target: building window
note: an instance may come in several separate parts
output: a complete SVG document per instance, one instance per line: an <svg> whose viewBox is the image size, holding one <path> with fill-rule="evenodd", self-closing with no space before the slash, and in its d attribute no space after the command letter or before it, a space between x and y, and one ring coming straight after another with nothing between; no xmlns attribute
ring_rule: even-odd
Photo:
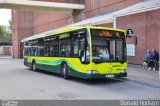
<svg viewBox="0 0 160 106"><path fill-rule="evenodd" d="M130 56L135 56L135 45L133 44L127 44L127 55Z"/></svg>

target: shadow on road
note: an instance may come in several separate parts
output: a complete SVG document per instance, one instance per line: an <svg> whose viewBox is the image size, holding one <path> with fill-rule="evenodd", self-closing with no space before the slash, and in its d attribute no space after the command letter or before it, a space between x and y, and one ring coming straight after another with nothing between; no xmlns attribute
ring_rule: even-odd
<svg viewBox="0 0 160 106"><path fill-rule="evenodd" d="M90 85L101 85L108 84L119 83L126 82L123 80L114 78L100 79L85 79L73 78L74 77L70 78L70 80L76 82L85 84Z"/></svg>
<svg viewBox="0 0 160 106"><path fill-rule="evenodd" d="M70 77L66 80L69 81L79 83L81 83L89 85L102 85L100 84L104 85L102 84L107 84L120 83L125 82L128 80L124 78L118 78L120 79L115 78L111 78L101 79L83 79L74 77ZM51 76L53 76L57 78L64 79L65 80L62 76L62 75L55 73L45 71L41 70L37 70L36 72L44 74ZM34 70L31 70L29 67L27 70L32 71Z"/></svg>

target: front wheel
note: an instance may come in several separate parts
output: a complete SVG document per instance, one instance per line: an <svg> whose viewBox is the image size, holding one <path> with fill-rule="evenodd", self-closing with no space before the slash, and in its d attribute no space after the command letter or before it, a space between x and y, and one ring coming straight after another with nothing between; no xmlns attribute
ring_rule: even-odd
<svg viewBox="0 0 160 106"><path fill-rule="evenodd" d="M66 63L63 63L61 66L61 70L62 76L65 78L63 79L68 79L68 67Z"/></svg>

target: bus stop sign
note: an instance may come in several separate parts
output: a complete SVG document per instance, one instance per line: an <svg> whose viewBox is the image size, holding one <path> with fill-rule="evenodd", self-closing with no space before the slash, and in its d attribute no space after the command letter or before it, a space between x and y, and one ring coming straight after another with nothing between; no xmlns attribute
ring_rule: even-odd
<svg viewBox="0 0 160 106"><path fill-rule="evenodd" d="M127 31L127 38L129 38L133 37L134 39L134 44L137 45L137 38L134 34L132 29L130 27Z"/></svg>
<svg viewBox="0 0 160 106"><path fill-rule="evenodd" d="M129 37L129 38L134 36L133 31L130 27L127 31L127 37Z"/></svg>

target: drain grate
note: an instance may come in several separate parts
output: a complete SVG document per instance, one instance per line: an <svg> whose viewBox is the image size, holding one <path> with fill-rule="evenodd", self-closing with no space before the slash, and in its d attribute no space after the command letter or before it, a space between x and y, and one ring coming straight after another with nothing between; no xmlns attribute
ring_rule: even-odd
<svg viewBox="0 0 160 106"><path fill-rule="evenodd" d="M63 99L71 99L79 97L81 97L73 93L69 92L61 92L63 93L59 93L56 95Z"/></svg>

